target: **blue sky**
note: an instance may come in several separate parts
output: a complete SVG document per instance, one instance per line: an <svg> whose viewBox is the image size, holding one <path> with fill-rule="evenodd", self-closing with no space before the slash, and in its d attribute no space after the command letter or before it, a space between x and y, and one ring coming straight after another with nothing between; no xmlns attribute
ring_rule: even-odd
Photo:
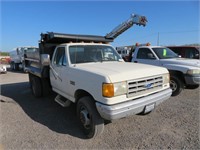
<svg viewBox="0 0 200 150"><path fill-rule="evenodd" d="M144 15L148 18L148 22L146 27L138 26L134 26L121 35L111 44L114 46L119 46L135 44L136 42L143 43L149 42L153 45L157 45L158 37L159 32L159 45L178 45L196 43L200 43L200 1L119 1L100 1L96 2L88 1L28 1L30 2L22 1L5 1L5 0L1 2L1 24L0 51L10 51L19 46L38 46L38 41L40 38L40 32L44 33L48 31L64 33L75 34L104 35L103 36L110 32L116 26L129 18L132 13Z"/></svg>

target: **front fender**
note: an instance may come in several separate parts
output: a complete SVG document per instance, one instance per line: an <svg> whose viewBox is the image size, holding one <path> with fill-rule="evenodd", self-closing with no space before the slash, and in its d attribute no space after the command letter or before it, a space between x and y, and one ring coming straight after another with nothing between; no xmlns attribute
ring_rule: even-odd
<svg viewBox="0 0 200 150"><path fill-rule="evenodd" d="M186 74L188 69L192 69L197 67L190 67L192 66L189 67L184 65L170 64L163 64L163 67L167 68L168 70L172 70L182 72L184 74Z"/></svg>

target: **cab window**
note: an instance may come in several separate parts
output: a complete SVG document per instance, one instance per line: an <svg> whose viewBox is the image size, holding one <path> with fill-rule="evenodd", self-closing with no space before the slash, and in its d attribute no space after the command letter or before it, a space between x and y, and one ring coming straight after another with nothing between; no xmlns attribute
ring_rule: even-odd
<svg viewBox="0 0 200 150"><path fill-rule="evenodd" d="M56 51L56 52L53 63L58 66L66 66L66 62L68 61L66 61L65 48L63 47L58 47Z"/></svg>
<svg viewBox="0 0 200 150"><path fill-rule="evenodd" d="M139 59L155 59L155 57L153 53L152 53L150 49L146 48L140 48L138 52L137 57Z"/></svg>
<svg viewBox="0 0 200 150"><path fill-rule="evenodd" d="M194 58L198 55L198 51L194 48L186 48L182 49L185 51L185 57L188 58Z"/></svg>

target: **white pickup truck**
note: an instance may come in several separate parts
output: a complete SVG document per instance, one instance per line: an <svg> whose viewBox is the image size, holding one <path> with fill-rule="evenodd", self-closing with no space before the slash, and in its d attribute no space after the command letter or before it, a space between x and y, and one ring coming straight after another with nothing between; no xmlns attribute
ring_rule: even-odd
<svg viewBox="0 0 200 150"><path fill-rule="evenodd" d="M184 87L197 88L199 87L200 81L200 60L181 58L178 55L168 48L160 46L137 46L133 51L132 58L132 62L139 63L147 64L151 65L160 66L167 68L170 74L170 85L173 91L172 96L176 96L177 95L181 92Z"/></svg>
<svg viewBox="0 0 200 150"><path fill-rule="evenodd" d="M75 103L77 107L77 115L84 132L88 138L91 138L101 134L104 128L104 121L123 118L135 114L145 114L151 112L157 105L171 97L172 91L169 85L169 73L166 68L140 64L126 63L123 60L112 46L106 43L112 42L112 39L108 39L102 36L93 36L79 35L63 34L50 32L46 34L41 34L41 41L39 44L39 49L37 53L27 53L25 60L26 69L28 69L31 89L33 94L37 97L41 97L48 93L51 89L58 94L54 100L63 106L69 106L70 103Z"/></svg>

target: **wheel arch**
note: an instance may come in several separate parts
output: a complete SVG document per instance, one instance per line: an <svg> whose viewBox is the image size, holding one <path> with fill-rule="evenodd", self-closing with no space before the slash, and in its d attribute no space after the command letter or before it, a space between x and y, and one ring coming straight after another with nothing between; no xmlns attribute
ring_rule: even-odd
<svg viewBox="0 0 200 150"><path fill-rule="evenodd" d="M176 76L180 78L181 78L181 79L185 85L186 82L185 81L183 72L175 70L168 70L170 74L170 76Z"/></svg>
<svg viewBox="0 0 200 150"><path fill-rule="evenodd" d="M80 89L78 89L75 93L74 95L76 104L78 102L80 98L87 96L91 97L93 99L95 98L88 92L84 90Z"/></svg>

